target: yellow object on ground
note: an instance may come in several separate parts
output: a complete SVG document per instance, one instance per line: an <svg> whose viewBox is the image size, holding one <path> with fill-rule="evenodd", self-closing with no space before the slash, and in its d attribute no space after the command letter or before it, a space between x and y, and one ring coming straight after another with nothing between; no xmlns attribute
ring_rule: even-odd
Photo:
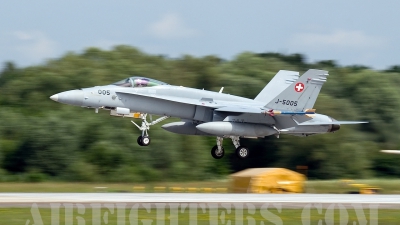
<svg viewBox="0 0 400 225"><path fill-rule="evenodd" d="M361 188L360 190L360 194L376 194L380 192L381 192L382 189L378 187L369 186L367 187Z"/></svg>
<svg viewBox="0 0 400 225"><path fill-rule="evenodd" d="M218 193L227 193L228 191L228 189L226 188L215 188L215 192Z"/></svg>
<svg viewBox="0 0 400 225"><path fill-rule="evenodd" d="M133 189L134 192L145 192L145 187L143 186L134 186Z"/></svg>
<svg viewBox="0 0 400 225"><path fill-rule="evenodd" d="M382 191L382 189L376 186L370 186L366 184L349 184L349 186L355 187L359 189L358 193L361 194L376 194Z"/></svg>
<svg viewBox="0 0 400 225"><path fill-rule="evenodd" d="M237 193L299 193L304 192L304 182L307 178L305 176L297 172L282 168L251 168L235 173L230 176L232 180L232 192Z"/></svg>
<svg viewBox="0 0 400 225"><path fill-rule="evenodd" d="M214 189L212 188L201 188L201 191L205 193L210 193L214 192Z"/></svg>
<svg viewBox="0 0 400 225"><path fill-rule="evenodd" d="M186 191L189 193L194 193L198 192L198 188L193 188L190 187L186 188Z"/></svg>
<svg viewBox="0 0 400 225"><path fill-rule="evenodd" d="M166 187L154 187L153 190L155 192L166 192Z"/></svg>
<svg viewBox="0 0 400 225"><path fill-rule="evenodd" d="M185 191L185 189L181 187L171 187L169 188L170 192L174 192L181 193Z"/></svg>

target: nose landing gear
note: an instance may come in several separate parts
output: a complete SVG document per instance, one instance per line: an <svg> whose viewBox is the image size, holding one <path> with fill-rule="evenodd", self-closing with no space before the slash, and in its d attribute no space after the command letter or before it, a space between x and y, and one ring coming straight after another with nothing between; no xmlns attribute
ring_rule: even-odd
<svg viewBox="0 0 400 225"><path fill-rule="evenodd" d="M169 118L169 116L165 116L161 117L156 120L149 123L147 120L147 114L140 114L140 117L138 117L142 119L141 127L133 121L131 121L138 129L142 131L142 135L137 138L137 143L141 146L148 146L150 143L150 138L148 132L149 129L150 131L150 126L154 125L168 118ZM152 118L150 114L150 118L152 121Z"/></svg>
<svg viewBox="0 0 400 225"><path fill-rule="evenodd" d="M137 140L138 145L143 146L148 146L150 143L150 137L148 136L139 136Z"/></svg>

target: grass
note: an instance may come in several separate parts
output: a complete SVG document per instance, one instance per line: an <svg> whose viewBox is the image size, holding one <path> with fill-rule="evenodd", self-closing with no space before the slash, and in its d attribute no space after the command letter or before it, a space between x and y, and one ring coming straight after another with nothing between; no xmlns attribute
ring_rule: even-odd
<svg viewBox="0 0 400 225"><path fill-rule="evenodd" d="M353 180L349 182L343 182L343 180L337 180L315 181L306 181L306 193L332 193L336 194L343 193L347 193L358 190L358 188L348 184L364 184L368 186L372 186L381 188L380 194L400 194L400 179L368 179L364 180Z"/></svg>
<svg viewBox="0 0 400 225"><path fill-rule="evenodd" d="M0 192L80 192L85 193L102 191L113 192L133 192L133 187L145 187L145 192L152 192L153 187L183 187L212 188L228 188L230 183L226 180L221 181L187 182L134 183L70 183L54 182L32 183L0 183ZM283 208L280 212L274 209L263 210L258 209L254 212L249 211L245 208L243 216L236 217L234 209L233 208L230 214L227 210L219 211L217 216L212 215L208 212L204 213L200 208L197 212L196 218L197 224L228 224L227 221L231 221L231 225L237 222L243 220L243 224L261 224L261 220L266 224L281 224L272 222L274 218L278 220L282 220L283 224L301 224L303 209L287 209ZM174 224L188 224L195 217L189 213L187 208L184 212L179 211L175 217L170 217L170 212L167 207L164 216L157 215L157 210L152 208L149 212L142 208L138 210L138 216L134 217L137 223L130 223L129 216L132 210L126 210L124 220L128 224ZM32 215L32 208L0 208L0 225L6 224L9 225L24 224L28 225L39 224ZM306 191L310 193L346 193L350 191L355 191L357 188L349 186L340 180L330 180L326 181L306 181ZM59 223L54 223L62 225L66 224L70 225L75 224L92 224L93 220L92 210L88 208L83 212L73 208L73 217L65 216L65 209L61 207L60 212ZM371 186L377 186L383 189L383 194L400 194L400 179L373 179L369 180L355 180L351 183L367 184ZM399 224L400 218L400 209L380 209L378 212L378 222L374 224ZM321 213L314 209L310 213L310 224L319 224L320 221L326 222L326 209L322 209ZM115 214L108 213L108 223L104 221L106 209L101 209L100 217L102 221L98 224L117 224L121 221L121 217L118 218ZM44 224L51 224L51 209L45 208L40 208L39 211ZM347 209L349 224L361 224L354 209ZM336 208L333 220L335 225L340 223L339 212ZM370 225L370 211L366 209L362 211ZM107 187L107 190L96 188L94 187ZM178 223L174 223L172 218L176 218ZM219 223L210 223L215 220ZM249 221L255 221L255 223L249 223ZM271 216L270 212L276 216ZM225 218L225 222L220 220ZM72 220L73 223L67 223Z"/></svg>
<svg viewBox="0 0 400 225"><path fill-rule="evenodd" d="M106 191L109 192L134 192L133 187L145 187L144 192L153 192L153 187L165 187L167 191L169 187L181 187L186 188L190 187L203 188L225 188L228 186L228 182L224 181L206 181L202 182L169 182L147 183L75 183L53 182L31 183L0 183L0 192L56 192L60 193L77 192L81 193L100 192Z"/></svg>
<svg viewBox="0 0 400 225"><path fill-rule="evenodd" d="M325 208L320 213L315 209L305 213L302 209L282 209L280 212L275 209L257 209L253 212L246 209L243 210L243 215L240 215L240 211L220 209L211 214L208 208L204 213L201 209L197 209L197 214L187 209L182 212L181 209L171 214L168 207L157 215L157 209L151 208L148 212L146 209L130 210L132 209L121 210L122 214L117 215L117 209L113 213L104 208L94 212L90 209L78 212L76 208L66 216L65 209L61 207L58 218L53 216L53 222L51 209L44 208L31 210L30 208L0 208L0 224L14 225L53 224L67 225L84 224L102 224L117 225L124 221L122 224L187 224L191 221L196 221L198 225L205 224L240 224L240 220L245 224L319 224L319 220L324 224L342 224L340 221L340 214L337 208L334 213L332 218ZM400 210L379 210L377 214L371 213L367 209L362 211L361 215L356 213L355 210L347 209L348 216L347 221L351 224L364 224L362 221L369 224L376 219L378 223L371 224L383 224L387 225L396 224L400 221ZM100 223L92 223L97 220ZM133 214L133 218L128 216Z"/></svg>
<svg viewBox="0 0 400 225"><path fill-rule="evenodd" d="M227 188L229 192L230 183L227 179L220 181L183 182L167 182L145 183L73 183L53 182L31 183L0 183L0 192L60 192L58 193L75 192L87 193L94 192L153 192L155 187L165 187L165 191L168 192L170 187L195 188ZM348 185L340 180L328 180L326 181L307 181L305 185L305 189L307 193L333 193L337 194L342 193L347 193L358 190L357 188ZM362 184L366 184L370 186L376 186L382 189L381 193L386 194L400 194L400 179L374 179L370 180L355 180L351 183ZM132 187L140 187L136 191Z"/></svg>

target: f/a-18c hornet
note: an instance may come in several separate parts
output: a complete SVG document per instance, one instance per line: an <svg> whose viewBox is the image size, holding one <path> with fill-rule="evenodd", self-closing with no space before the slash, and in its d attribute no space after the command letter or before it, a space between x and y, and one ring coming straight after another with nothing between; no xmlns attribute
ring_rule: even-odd
<svg viewBox="0 0 400 225"><path fill-rule="evenodd" d="M275 76L254 99L250 99L223 93L223 87L219 92L215 92L172 85L145 77L130 77L118 82L109 85L86 88L62 92L49 97L56 102L89 108L94 108L97 114L99 109L110 110L110 115L125 117L139 118L143 121L140 126L132 121L141 132L136 142L141 146L146 146L150 144L149 127L171 117L181 118L180 122L167 123L161 127L166 130L178 134L193 135L216 136L216 144L211 151L211 155L217 159L224 157L223 138L230 138L236 148L236 155L241 159L249 157L249 149L240 144L240 138L258 138L273 135L279 138L280 133L298 136L305 136L338 131L341 124L352 124L367 123L362 121L338 121L326 115L315 113L314 104L323 84L327 81L328 71L311 69L299 77L299 72L281 70ZM153 122L151 115L161 116ZM150 114L150 123L146 118Z"/></svg>

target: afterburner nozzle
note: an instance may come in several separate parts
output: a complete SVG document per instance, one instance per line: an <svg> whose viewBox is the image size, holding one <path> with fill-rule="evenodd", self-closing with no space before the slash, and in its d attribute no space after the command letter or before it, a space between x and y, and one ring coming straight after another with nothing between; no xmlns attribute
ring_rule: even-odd
<svg viewBox="0 0 400 225"><path fill-rule="evenodd" d="M334 132L340 130L340 124L332 124L330 129L329 132ZM336 120L331 117L329 118L333 121L331 122L337 122L337 120Z"/></svg>
<svg viewBox="0 0 400 225"><path fill-rule="evenodd" d="M330 125L332 126L330 130L330 132L334 132L340 130L340 125L338 124L332 124L334 125Z"/></svg>

